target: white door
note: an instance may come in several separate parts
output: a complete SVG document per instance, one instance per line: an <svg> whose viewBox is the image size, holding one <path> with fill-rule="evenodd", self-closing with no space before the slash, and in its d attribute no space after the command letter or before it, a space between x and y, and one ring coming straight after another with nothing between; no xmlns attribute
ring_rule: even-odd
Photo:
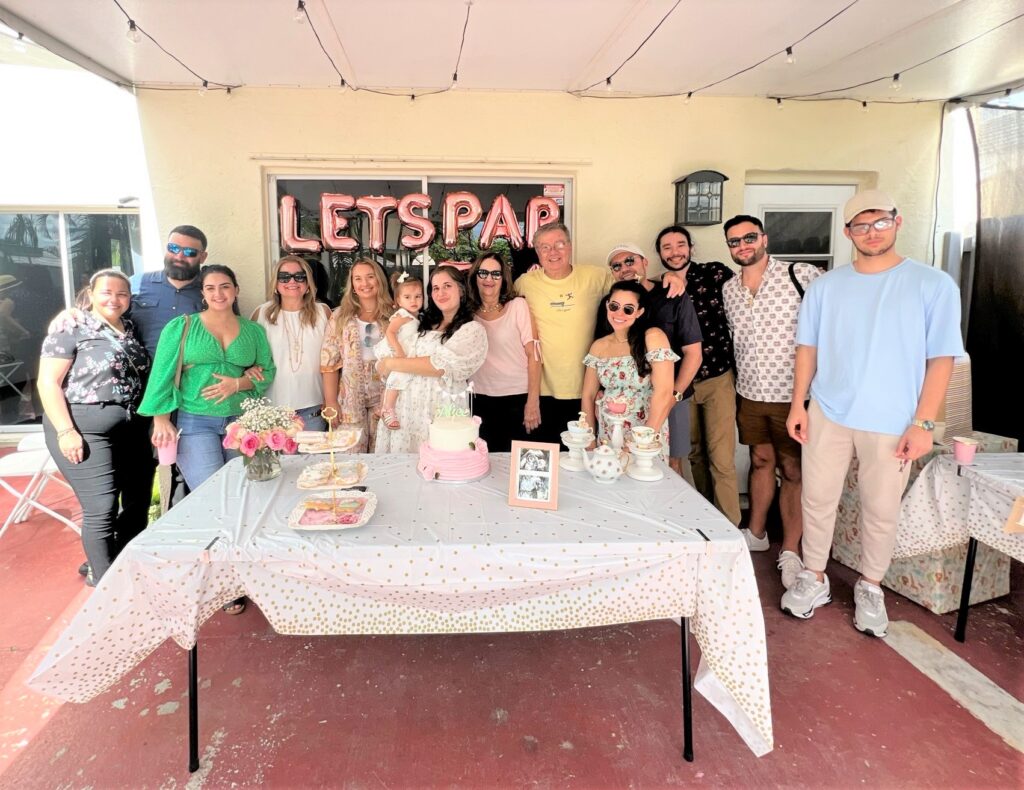
<svg viewBox="0 0 1024 790"><path fill-rule="evenodd" d="M826 270L852 262L852 245L843 233L842 207L856 191L855 185L747 185L745 189L744 210L746 214L759 217L764 224L769 244L769 253L782 260L811 262Z"/></svg>

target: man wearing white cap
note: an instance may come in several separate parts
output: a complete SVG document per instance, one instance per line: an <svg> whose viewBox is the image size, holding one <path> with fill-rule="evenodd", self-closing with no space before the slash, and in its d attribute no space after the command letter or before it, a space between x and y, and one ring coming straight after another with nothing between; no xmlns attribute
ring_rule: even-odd
<svg viewBox="0 0 1024 790"><path fill-rule="evenodd" d="M830 271L808 287L800 312L794 390L787 426L791 436L803 446L803 559L806 568L780 600L783 611L803 619L831 600L829 580L824 573L832 541L836 512L851 457L856 453L863 522L861 576L854 589L856 629L873 636L884 637L889 625L880 584L891 562L903 493L910 471L910 463L931 449L934 421L951 376L955 357L964 354L960 328L960 294L952 279L944 272L896 253L895 242L902 220L891 197L881 191L871 190L856 194L844 207L845 233L859 253L853 264Z"/></svg>
<svg viewBox="0 0 1024 790"><path fill-rule="evenodd" d="M640 247L633 243L621 243L612 248L607 257L607 263L616 281L635 280L647 290L646 311L649 325L662 329L667 335L671 349L682 358L675 365L674 395L676 402L668 416L670 465L677 473L682 474L682 463L690 453L690 398L693 393L693 380L702 362L702 336L696 311L688 294L684 292L679 298L669 298L666 292L647 276L648 261ZM606 295L598 309L594 339L611 334L612 328L608 321L606 307L608 300Z"/></svg>

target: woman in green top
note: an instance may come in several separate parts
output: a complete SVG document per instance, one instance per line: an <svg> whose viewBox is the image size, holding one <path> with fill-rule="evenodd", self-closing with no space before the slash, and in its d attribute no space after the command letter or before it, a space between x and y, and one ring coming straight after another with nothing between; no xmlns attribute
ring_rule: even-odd
<svg viewBox="0 0 1024 790"><path fill-rule="evenodd" d="M211 265L202 269L198 277L205 308L199 313L170 320L161 333L151 373L139 413L153 418L152 442L157 448L172 443L178 435L177 464L192 492L238 452L224 449L222 444L227 425L242 412L242 401L249 397L262 395L273 380L276 372L270 347L263 328L254 322L234 314L233 307L239 291L235 274L227 266ZM254 365L262 367L262 381L253 381L243 373ZM181 355L180 385L174 384ZM170 420L176 410L177 428Z"/></svg>

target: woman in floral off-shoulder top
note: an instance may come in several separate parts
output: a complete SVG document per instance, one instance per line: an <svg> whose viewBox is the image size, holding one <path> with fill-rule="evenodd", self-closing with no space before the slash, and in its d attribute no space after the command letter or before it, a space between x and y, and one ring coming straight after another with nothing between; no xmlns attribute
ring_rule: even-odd
<svg viewBox="0 0 1024 790"><path fill-rule="evenodd" d="M673 406L674 363L680 357L671 350L667 336L661 329L647 326L641 305L646 291L638 282L624 281L613 284L605 310L613 332L595 341L583 361L586 368L582 396L582 406L589 424L598 426L597 442L611 442L611 427L604 418L604 411L600 406L614 397L626 400L624 429L628 431L634 427L644 425L661 433L663 449L668 447L668 432L666 419ZM602 389L603 395L599 401L598 394Z"/></svg>

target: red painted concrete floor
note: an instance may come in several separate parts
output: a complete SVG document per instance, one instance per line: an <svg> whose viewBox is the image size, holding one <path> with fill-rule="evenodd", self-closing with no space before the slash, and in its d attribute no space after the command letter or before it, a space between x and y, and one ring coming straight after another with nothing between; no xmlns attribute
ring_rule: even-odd
<svg viewBox="0 0 1024 790"><path fill-rule="evenodd" d="M679 628L669 620L557 633L428 637L288 637L276 635L253 606L242 617L216 616L204 627L200 643L201 770L187 773L186 653L166 643L115 687L86 705L63 703L37 695L22 685L43 652L89 594L75 570L83 558L76 535L37 514L29 522L13 526L0 543L0 788L221 788L258 785L281 788L499 788L529 786L557 788L763 787L1004 788L1024 786L1024 758L881 641L862 636L851 628L853 574L832 563L834 603L806 622L788 618L777 610L781 590L771 553L755 555L768 638L776 750L761 759L754 757L728 723L699 695L695 695L696 763L682 761ZM889 617L913 622L1018 699L1024 701L1024 573L1015 566L1014 595L973 608L967 645L952 640L953 615L937 616L890 592ZM12 501L0 497L0 513L6 514ZM69 512L75 502L66 498L57 507Z"/></svg>

